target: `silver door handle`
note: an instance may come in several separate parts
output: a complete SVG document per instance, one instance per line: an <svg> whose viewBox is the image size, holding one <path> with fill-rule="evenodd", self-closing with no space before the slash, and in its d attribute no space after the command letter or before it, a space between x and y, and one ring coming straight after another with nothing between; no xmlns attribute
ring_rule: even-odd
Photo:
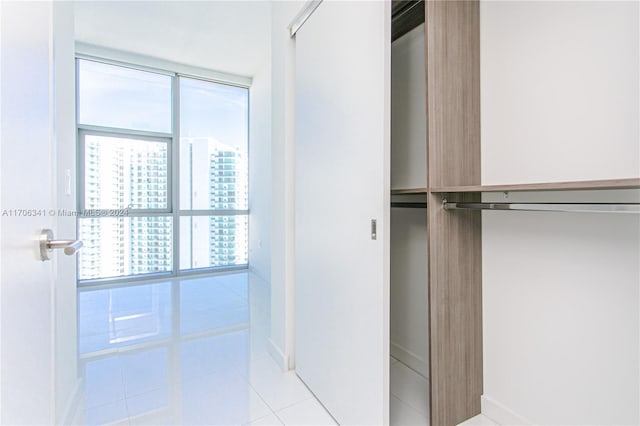
<svg viewBox="0 0 640 426"><path fill-rule="evenodd" d="M83 242L80 240L53 240L53 232L49 229L43 229L40 235L39 243L41 260L43 261L50 260L49 254L54 249L63 248L66 255L74 255L79 249L83 247Z"/></svg>

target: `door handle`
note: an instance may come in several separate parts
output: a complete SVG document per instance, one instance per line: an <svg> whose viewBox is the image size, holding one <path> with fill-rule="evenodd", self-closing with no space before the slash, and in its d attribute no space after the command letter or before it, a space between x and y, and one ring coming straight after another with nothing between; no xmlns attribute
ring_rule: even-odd
<svg viewBox="0 0 640 426"><path fill-rule="evenodd" d="M43 229L40 235L39 241L40 255L42 261L50 260L49 254L54 249L63 248L66 255L74 255L79 249L83 247L83 242L80 240L53 240L53 231L49 229Z"/></svg>

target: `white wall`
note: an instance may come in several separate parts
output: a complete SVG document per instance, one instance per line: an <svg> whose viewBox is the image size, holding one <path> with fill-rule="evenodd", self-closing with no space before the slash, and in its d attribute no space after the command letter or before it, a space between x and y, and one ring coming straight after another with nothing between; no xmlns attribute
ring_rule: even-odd
<svg viewBox="0 0 640 426"><path fill-rule="evenodd" d="M428 300L426 284L428 280L427 249L427 226L426 209L391 208L390 270L391 322L390 327L391 355L425 376L428 377ZM426 165L426 81L424 47L424 24L416 28L392 43L391 57L391 185L393 189L415 188L426 187L427 176ZM424 197L411 196L395 197L393 201L425 202Z"/></svg>
<svg viewBox="0 0 640 426"><path fill-rule="evenodd" d="M483 216L484 397L489 406L497 403L530 424L636 424L640 421L639 344L640 220L634 215L502 212L487 212ZM504 413L493 414L490 407L486 414L505 424ZM511 195L512 200L532 197ZM601 200L601 196L591 196L592 200ZM640 196L636 195L633 201L640 202Z"/></svg>
<svg viewBox="0 0 640 426"><path fill-rule="evenodd" d="M270 282L271 266L271 178L271 71L268 55L264 64L254 76L250 90L250 103L249 162L249 266L252 271L265 281Z"/></svg>
<svg viewBox="0 0 640 426"><path fill-rule="evenodd" d="M426 119L426 81L425 58L425 26L422 24L392 43L391 58L392 71L391 76L391 181L392 189L423 188L427 187Z"/></svg>
<svg viewBox="0 0 640 426"><path fill-rule="evenodd" d="M428 345L429 329L427 284L428 280L427 225L426 209L408 208L391 208L390 273L390 294L391 298L390 315L390 354L424 376L428 378Z"/></svg>
<svg viewBox="0 0 640 426"><path fill-rule="evenodd" d="M283 369L293 368L294 352L294 336L295 332L293 319L295 311L294 260L294 193L295 153L294 149L295 97L295 41L289 37L288 26L303 6L304 1L273 1L272 6L272 197L271 288L271 321L270 352Z"/></svg>
<svg viewBox="0 0 640 426"><path fill-rule="evenodd" d="M640 424L640 222L636 215L551 213L487 212L483 213L483 295L484 377L483 412L501 423L568 424ZM638 65L639 9L638 2L482 2L481 7L482 175L482 184L514 183L640 177ZM615 191L602 193L510 194L510 201L640 201L639 191ZM502 193L484 199L502 199Z"/></svg>
<svg viewBox="0 0 640 426"><path fill-rule="evenodd" d="M481 52L482 184L489 184L638 177L640 173L639 84L639 51L638 2L603 1L599 2L496 2L481 2Z"/></svg>

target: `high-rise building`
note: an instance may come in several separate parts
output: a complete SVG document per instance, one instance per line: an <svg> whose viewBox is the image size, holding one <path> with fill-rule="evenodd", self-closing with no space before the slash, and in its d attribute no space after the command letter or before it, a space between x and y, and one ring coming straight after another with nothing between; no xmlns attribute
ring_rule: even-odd
<svg viewBox="0 0 640 426"><path fill-rule="evenodd" d="M85 145L85 201L87 209L114 209L147 210L168 209L168 144L102 136L88 135ZM84 279L123 276L172 270L172 246L173 222L170 216L131 216L82 217L79 222L80 237L86 244L79 258L79 278ZM180 188L180 210L220 210L224 211L246 210L248 202L248 161L246 151L221 143L213 138L182 138L180 144ZM247 215L223 214L209 215L184 215L180 217L180 269L188 269L247 264L248 259L247 240Z"/></svg>
<svg viewBox="0 0 640 426"><path fill-rule="evenodd" d="M181 138L181 198L186 206L194 210L246 210L248 201L248 168L247 153L236 147L224 144L213 138ZM248 259L247 244L247 215L228 215L220 214L207 216L193 216L181 219L189 222L181 226L181 233L189 234L181 237L181 268L199 268L246 264Z"/></svg>
<svg viewBox="0 0 640 426"><path fill-rule="evenodd" d="M94 210L103 209L152 209L167 208L167 150L165 144L90 135L85 145L85 208ZM120 276L171 270L171 246L172 223L170 217L146 216L121 216L115 215L93 216L92 212L79 220L79 234L85 245L79 256L79 279L85 279Z"/></svg>
<svg viewBox="0 0 640 426"><path fill-rule="evenodd" d="M139 217L131 218L130 223L131 250L130 254L131 274L139 274L166 271L172 269L172 220L168 217ZM167 164L167 151L154 149L143 152L135 152L135 160L129 163L131 207L142 206L149 209L166 209L168 205Z"/></svg>
<svg viewBox="0 0 640 426"><path fill-rule="evenodd" d="M247 164L246 153L242 153L238 149L215 142L209 155L210 161L210 189L209 193L211 205L217 209L237 209L246 208L248 191L247 182ZM209 232L211 266L220 266L246 263L248 254L246 249L247 229L246 216L214 216L210 218L210 234Z"/></svg>

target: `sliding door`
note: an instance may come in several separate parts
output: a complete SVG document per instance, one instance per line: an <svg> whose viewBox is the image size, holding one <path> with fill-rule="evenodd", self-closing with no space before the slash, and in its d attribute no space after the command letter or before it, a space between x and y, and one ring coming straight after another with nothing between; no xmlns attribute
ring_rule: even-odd
<svg viewBox="0 0 640 426"><path fill-rule="evenodd" d="M390 44L390 4L386 2L348 2L324 1L296 34L296 356L297 373L340 424L380 425L388 423L389 342L389 270Z"/></svg>

